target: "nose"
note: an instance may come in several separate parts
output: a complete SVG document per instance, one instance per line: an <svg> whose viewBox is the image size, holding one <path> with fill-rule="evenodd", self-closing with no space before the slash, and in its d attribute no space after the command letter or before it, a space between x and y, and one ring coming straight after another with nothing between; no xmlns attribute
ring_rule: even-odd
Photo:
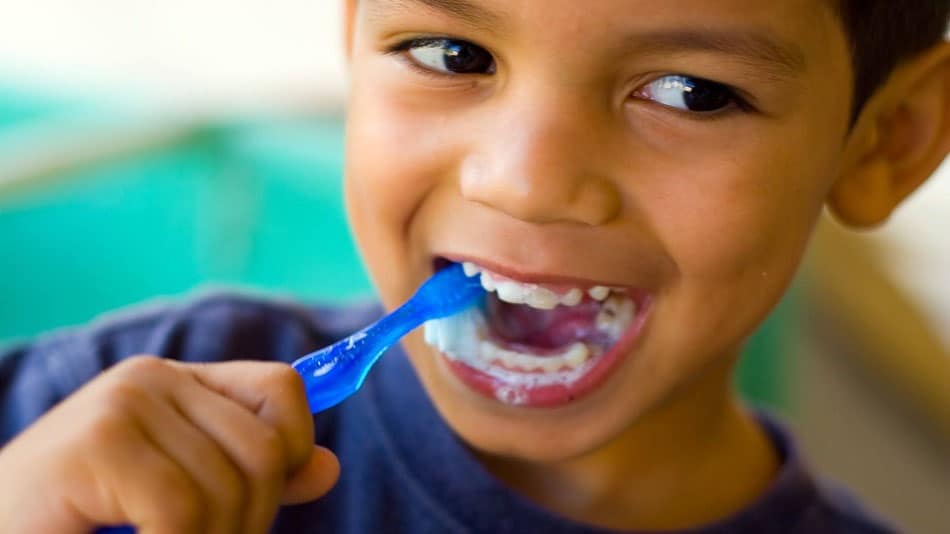
<svg viewBox="0 0 950 534"><path fill-rule="evenodd" d="M460 184L463 197L527 222L536 223L570 223L590 225L602 225L615 218L620 211L621 199L619 190L607 177L598 175L597 154L587 121L578 120L578 113L565 113L556 106L541 106L536 99L529 104L512 108L494 116L493 127L484 128L485 134L476 143L476 149L463 160L460 171Z"/></svg>

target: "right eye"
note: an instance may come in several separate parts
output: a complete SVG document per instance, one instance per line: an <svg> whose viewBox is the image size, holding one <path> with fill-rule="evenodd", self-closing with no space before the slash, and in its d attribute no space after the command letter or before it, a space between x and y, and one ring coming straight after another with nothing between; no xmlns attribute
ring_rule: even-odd
<svg viewBox="0 0 950 534"><path fill-rule="evenodd" d="M397 48L404 50L414 63L421 68L442 74L453 75L480 75L493 74L495 69L495 62L493 56L486 50L472 43L461 40L446 38L411 39Z"/></svg>

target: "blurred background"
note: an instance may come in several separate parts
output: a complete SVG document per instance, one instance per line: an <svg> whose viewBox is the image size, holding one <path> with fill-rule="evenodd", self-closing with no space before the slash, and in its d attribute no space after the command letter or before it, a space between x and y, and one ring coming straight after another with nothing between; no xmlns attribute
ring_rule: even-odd
<svg viewBox="0 0 950 534"><path fill-rule="evenodd" d="M314 301L342 301L372 294L347 230L341 202L342 120L345 80L341 49L339 2L331 0L250 0L239 5L221 0L147 2L143 0L0 0L0 346L49 330L84 323L106 312L157 298L183 298L211 287L225 287ZM881 229L856 234L823 220L802 272L789 295L750 342L737 380L749 400L777 411L797 429L807 456L818 470L844 482L909 532L949 532L950 528L950 249L944 239L950 228L950 170L943 170Z"/></svg>

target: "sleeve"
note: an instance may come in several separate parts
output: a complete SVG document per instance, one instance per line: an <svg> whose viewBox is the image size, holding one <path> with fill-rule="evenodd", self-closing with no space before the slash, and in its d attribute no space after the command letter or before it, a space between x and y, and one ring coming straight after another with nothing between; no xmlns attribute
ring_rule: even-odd
<svg viewBox="0 0 950 534"><path fill-rule="evenodd" d="M325 328L328 319L339 316L339 310L315 310L288 302L264 300L231 295L213 295L178 305L161 304L108 316L85 327L44 336L31 343L0 351L0 447L57 403L110 366L135 355L147 354L191 362L212 362L239 359L264 360L291 362L297 357L327 344L334 338Z"/></svg>

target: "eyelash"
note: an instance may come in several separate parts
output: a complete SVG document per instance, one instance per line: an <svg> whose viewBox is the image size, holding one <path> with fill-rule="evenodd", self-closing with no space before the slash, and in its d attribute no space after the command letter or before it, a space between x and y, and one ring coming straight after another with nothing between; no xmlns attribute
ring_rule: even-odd
<svg viewBox="0 0 950 534"><path fill-rule="evenodd" d="M408 56L408 51L413 48L422 46L444 40L459 40L448 36L432 35L428 36L415 38L405 40L394 45L385 50L385 54L396 56L406 65L416 73L432 79L444 81L453 78L479 76L471 74L457 74L451 75L435 71L424 67Z"/></svg>
<svg viewBox="0 0 950 534"><path fill-rule="evenodd" d="M752 113L758 111L741 93L738 89L723 83L699 77L691 76L681 73L669 73L656 76L649 81L639 86L633 95L642 91L645 87L662 79L672 77L678 77L687 78L697 82L703 82L717 85L727 91L731 102L729 106L709 112L699 112L680 109L646 98L631 96L647 103L659 106L666 110L693 120L702 121L715 120L736 113ZM464 41L450 36L431 35L404 40L386 49L384 53L396 56L416 73L432 79L442 80L465 77L488 76L492 74L449 74L440 72L424 67L408 56L408 50L445 40Z"/></svg>

